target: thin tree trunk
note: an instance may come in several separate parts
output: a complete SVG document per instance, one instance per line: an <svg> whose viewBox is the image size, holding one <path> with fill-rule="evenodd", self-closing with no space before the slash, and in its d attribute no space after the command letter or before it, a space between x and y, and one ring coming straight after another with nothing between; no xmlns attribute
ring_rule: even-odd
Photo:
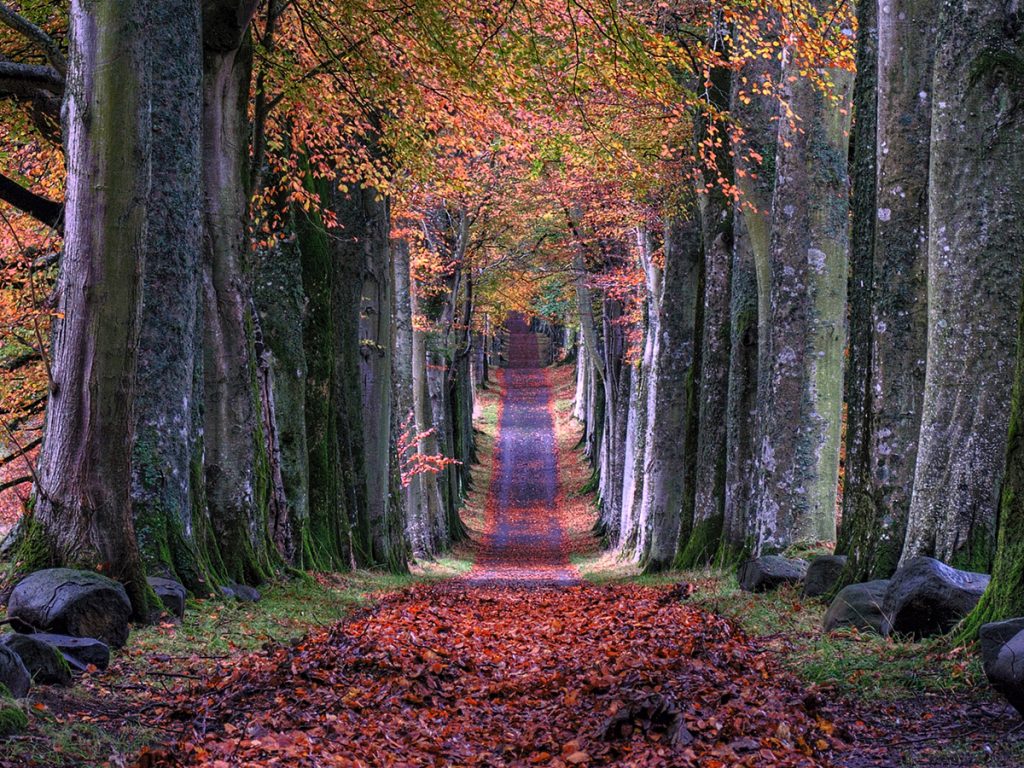
<svg viewBox="0 0 1024 768"><path fill-rule="evenodd" d="M960 567L986 571L991 563L995 540L998 491L1003 474L1013 378L1016 326L1021 297L1020 243L1024 241L1024 154L1021 143L1024 127L1020 57L1021 13L1018 2L967 1L943 6L939 23L933 81L929 187L928 354L920 439L903 561L923 553Z"/></svg>
<svg viewBox="0 0 1024 768"><path fill-rule="evenodd" d="M19 554L24 569L59 564L99 569L125 583L137 619L148 619L150 595L135 535L131 506L131 455L134 395L150 183L150 87L145 5L134 0L91 2L76 0L71 3L69 67L64 110L68 172L64 250L57 289L58 303L52 344L50 396L46 413L45 438L39 460L34 516Z"/></svg>
<svg viewBox="0 0 1024 768"><path fill-rule="evenodd" d="M852 74L835 69L828 71L833 86L827 94L797 71L804 63L793 60L783 67L783 97L800 122L783 118L779 127L769 265L758 270L762 333L759 364L755 554L781 552L794 543L834 539L841 423L848 241L848 188L847 155Z"/></svg>

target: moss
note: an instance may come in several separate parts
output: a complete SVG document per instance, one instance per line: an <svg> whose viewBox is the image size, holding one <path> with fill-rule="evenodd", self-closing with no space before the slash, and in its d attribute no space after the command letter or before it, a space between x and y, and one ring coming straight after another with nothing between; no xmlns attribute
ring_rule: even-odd
<svg viewBox="0 0 1024 768"><path fill-rule="evenodd" d="M677 558L675 567L680 569L697 568L714 563L720 544L723 522L723 518L720 514L696 523L685 545Z"/></svg>
<svg viewBox="0 0 1024 768"><path fill-rule="evenodd" d="M54 554L44 530L34 517L26 517L20 536L20 540L13 551L11 574L26 573L51 567L57 564Z"/></svg>
<svg viewBox="0 0 1024 768"><path fill-rule="evenodd" d="M28 725L28 718L24 711L18 706L12 702L10 703L2 702L0 705L0 738L9 736L20 733L26 729Z"/></svg>

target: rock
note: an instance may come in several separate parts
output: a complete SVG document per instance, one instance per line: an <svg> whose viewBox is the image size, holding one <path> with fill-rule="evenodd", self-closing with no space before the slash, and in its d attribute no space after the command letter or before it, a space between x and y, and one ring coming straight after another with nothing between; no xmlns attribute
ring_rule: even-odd
<svg viewBox="0 0 1024 768"><path fill-rule="evenodd" d="M222 586L219 588L223 596L227 598L233 598L241 602L258 602L261 598L260 592L254 588L249 586L234 583Z"/></svg>
<svg viewBox="0 0 1024 768"><path fill-rule="evenodd" d="M1020 632L1024 630L1024 618L1012 618L1006 620L984 624L979 630L980 650L984 668L987 674L990 666L994 664L1000 652L1005 644Z"/></svg>
<svg viewBox="0 0 1024 768"><path fill-rule="evenodd" d="M158 577L148 577L147 582L161 600L166 609L175 615L179 620L184 616L187 594L185 587L178 582L170 579Z"/></svg>
<svg viewBox="0 0 1024 768"><path fill-rule="evenodd" d="M27 694L31 684L31 677L20 657L12 650L0 644L0 682L14 698L22 698Z"/></svg>
<svg viewBox="0 0 1024 768"><path fill-rule="evenodd" d="M759 557L746 561L739 569L738 578L741 589L752 592L761 592L771 590L787 583L797 583L803 581L807 571L808 566L807 562L801 559L788 559L781 556L772 555Z"/></svg>
<svg viewBox="0 0 1024 768"><path fill-rule="evenodd" d="M234 585L235 598L242 602L259 602L261 598L261 593L255 588L245 585Z"/></svg>
<svg viewBox="0 0 1024 768"><path fill-rule="evenodd" d="M1018 712L1024 715L1024 630L1018 632L1000 645L998 653L990 664L987 658L984 666L986 675L994 688L1005 697Z"/></svg>
<svg viewBox="0 0 1024 768"><path fill-rule="evenodd" d="M124 588L121 584L97 573L61 568L36 571L19 582L12 592L8 604L8 611L12 627L19 632L54 632L79 637L95 638L115 647L123 646L128 636L131 605Z"/></svg>
<svg viewBox="0 0 1024 768"><path fill-rule="evenodd" d="M36 633L30 636L47 643L57 649L73 668L84 671L90 664L101 670L108 668L110 658L110 648L101 641L91 638L82 638L56 634L44 633Z"/></svg>
<svg viewBox="0 0 1024 768"><path fill-rule="evenodd" d="M9 634L0 638L0 645L9 649L19 656L31 676L33 683L40 684L70 685L72 681L71 671L65 658L57 648L33 635Z"/></svg>
<svg viewBox="0 0 1024 768"><path fill-rule="evenodd" d="M847 557L839 555L827 555L817 557L811 561L808 567L804 583L803 596L808 597L817 597L829 593L836 585L847 561Z"/></svg>
<svg viewBox="0 0 1024 768"><path fill-rule="evenodd" d="M990 580L989 575L958 570L930 557L919 556L913 559L895 573L891 580L883 601L883 612L886 618L882 628L884 635L897 634L910 635L916 638L948 632L971 611L980 599Z"/></svg>
<svg viewBox="0 0 1024 768"><path fill-rule="evenodd" d="M890 580L876 580L870 582L860 583L847 586L836 595L824 617L823 627L826 633L838 628L849 627L881 633L883 622L882 602Z"/></svg>

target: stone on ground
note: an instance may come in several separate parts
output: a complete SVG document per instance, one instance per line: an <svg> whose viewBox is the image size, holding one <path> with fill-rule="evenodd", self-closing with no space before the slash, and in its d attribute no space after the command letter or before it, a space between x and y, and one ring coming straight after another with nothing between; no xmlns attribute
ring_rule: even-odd
<svg viewBox="0 0 1024 768"><path fill-rule="evenodd" d="M808 563L801 559L790 559L776 555L771 555L754 558L747 561L739 568L738 579L741 589L751 592L759 592L768 591L788 583L799 583L803 581L807 573Z"/></svg>
<svg viewBox="0 0 1024 768"><path fill-rule="evenodd" d="M0 684L0 739L17 734L25 730L28 725L28 719L24 711L11 696L3 684Z"/></svg>
<svg viewBox="0 0 1024 768"><path fill-rule="evenodd" d="M981 630L984 670L989 681L996 690L1003 695L1018 712L1024 715L1024 628L1006 639L1005 634L1012 629L1011 623L1024 621L1019 618L1008 622L999 622L995 624L1004 626L984 625Z"/></svg>
<svg viewBox="0 0 1024 768"><path fill-rule="evenodd" d="M101 670L108 668L110 657L110 648L101 641L91 638L82 638L49 633L35 633L32 637L47 643L57 649L72 667L84 672L90 664Z"/></svg>
<svg viewBox="0 0 1024 768"><path fill-rule="evenodd" d="M184 586L178 582L171 579L159 577L149 577L147 580L149 585L160 599L165 608L179 619L183 618L186 604L187 592Z"/></svg>
<svg viewBox="0 0 1024 768"><path fill-rule="evenodd" d="M22 698L27 694L31 684L31 676L21 659L14 651L0 644L0 682L14 698Z"/></svg>
<svg viewBox="0 0 1024 768"><path fill-rule="evenodd" d="M921 556L913 559L893 575L883 602L883 634L910 635L917 638L948 632L971 611L980 599L990 580L988 575L955 569L933 558Z"/></svg>
<svg viewBox="0 0 1024 768"><path fill-rule="evenodd" d="M235 583L231 583L220 587L221 594L225 597L229 598L233 598L241 602L257 602L261 599L261 595L259 591L252 587Z"/></svg>
<svg viewBox="0 0 1024 768"><path fill-rule="evenodd" d="M57 648L33 635L17 634L8 634L0 638L0 645L9 649L19 656L31 676L33 683L40 684L70 685L72 681L71 671L65 658Z"/></svg>
<svg viewBox="0 0 1024 768"><path fill-rule="evenodd" d="M12 591L8 604L8 611L12 627L19 632L53 632L79 637L94 638L114 647L122 647L128 638L131 605L125 590L121 584L97 573L63 568L54 568L35 572L23 579Z"/></svg>
<svg viewBox="0 0 1024 768"><path fill-rule="evenodd" d="M868 582L849 585L840 591L833 600L824 618L823 627L826 632L841 628L853 628L881 633L883 622L883 614L882 605L886 591L889 585L889 580L877 580Z"/></svg>
<svg viewBox="0 0 1024 768"><path fill-rule="evenodd" d="M847 560L847 556L837 555L825 555L814 558L809 564L804 582L803 596L808 597L816 597L828 594L837 584Z"/></svg>

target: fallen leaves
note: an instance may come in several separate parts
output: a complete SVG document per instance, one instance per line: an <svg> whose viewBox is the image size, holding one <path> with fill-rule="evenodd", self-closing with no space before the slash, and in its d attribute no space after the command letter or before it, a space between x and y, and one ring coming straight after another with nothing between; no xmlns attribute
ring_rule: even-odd
<svg viewBox="0 0 1024 768"><path fill-rule="evenodd" d="M190 730L158 765L298 766L597 765L662 766L816 766L841 745L831 724L806 708L807 691L728 621L682 603L664 601L667 589L635 586L546 588L478 587L454 582L419 587L384 598L379 606L333 628L311 634L293 647L280 647L235 660L230 673L193 691Z"/></svg>

